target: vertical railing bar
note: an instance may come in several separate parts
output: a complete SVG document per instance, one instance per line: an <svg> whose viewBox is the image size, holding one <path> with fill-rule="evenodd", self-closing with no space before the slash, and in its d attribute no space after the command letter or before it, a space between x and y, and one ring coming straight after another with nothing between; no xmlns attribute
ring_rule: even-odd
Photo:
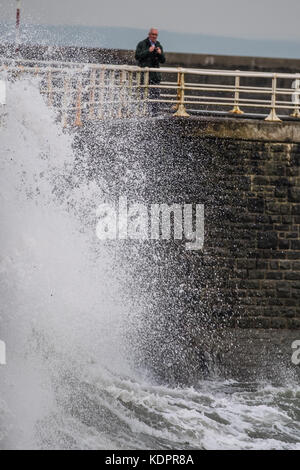
<svg viewBox="0 0 300 470"><path fill-rule="evenodd" d="M99 82L98 101L98 117L99 119L103 119L104 114L103 112L104 96L105 76L105 66L102 66L100 70Z"/></svg>
<svg viewBox="0 0 300 470"><path fill-rule="evenodd" d="M234 104L233 108L229 111L229 113L236 114L244 114L244 112L240 109L239 104L239 96L240 80L240 76L236 74L235 81L234 100ZM236 72L239 72L239 70L236 70Z"/></svg>
<svg viewBox="0 0 300 470"><path fill-rule="evenodd" d="M89 119L92 120L95 118L94 106L95 102L95 94L96 74L96 69L92 69L90 75L90 98L89 107L90 105L89 114Z"/></svg>
<svg viewBox="0 0 300 470"><path fill-rule="evenodd" d="M178 110L180 101L180 83L181 77L179 72L177 75L177 103L173 106L173 110L175 111Z"/></svg>
<svg viewBox="0 0 300 470"><path fill-rule="evenodd" d="M298 118L300 118L300 110L299 106L300 102L300 89L299 84L300 86L300 80L298 79L297 79L292 82L292 88L294 84L295 91L293 95L292 96L292 101L294 104L294 109L292 115L291 113L291 117Z"/></svg>
<svg viewBox="0 0 300 470"><path fill-rule="evenodd" d="M144 105L143 114L146 115L147 113L147 102L149 94L149 72L148 68L145 68L144 77L143 76L144 91L144 95L143 97L144 101Z"/></svg>
<svg viewBox="0 0 300 470"><path fill-rule="evenodd" d="M115 84L115 71L116 70L112 69L109 75L110 75L109 88L110 88L109 93L109 98L110 106L109 113L110 117L113 117L114 111L114 104Z"/></svg>
<svg viewBox="0 0 300 470"><path fill-rule="evenodd" d="M76 104L76 115L74 125L77 126L82 126L81 113L82 115L82 106L81 102L82 96L82 76L80 73L80 76L77 81Z"/></svg>
<svg viewBox="0 0 300 470"><path fill-rule="evenodd" d="M69 95L70 81L70 77L66 76L64 79L64 92L62 110L62 125L64 128L67 127L68 121L68 114L67 110L69 102Z"/></svg>
<svg viewBox="0 0 300 470"><path fill-rule="evenodd" d="M120 73L120 101L118 113L118 117L121 118L122 118L122 113L125 107L125 93L126 87L125 89L126 81L126 72L125 70L121 70Z"/></svg>
<svg viewBox="0 0 300 470"><path fill-rule="evenodd" d="M53 100L52 82L52 73L51 69L49 69L47 75L47 90L48 106L52 106Z"/></svg>
<svg viewBox="0 0 300 470"><path fill-rule="evenodd" d="M178 89L180 90L180 94L179 105L177 111L172 115L175 116L184 117L188 117L189 115L186 110L185 107L185 92L184 94L185 86L185 81L184 72L180 67L179 70L178 75L179 73L178 81L179 85Z"/></svg>
<svg viewBox="0 0 300 470"><path fill-rule="evenodd" d="M141 112L141 73L142 72L138 71L136 73L136 95L138 104L137 105L137 111L140 116Z"/></svg>
<svg viewBox="0 0 300 470"><path fill-rule="evenodd" d="M271 110L269 114L265 119L266 121L275 122L281 122L281 119L277 116L276 111L276 100L277 80L277 74L273 74L272 81L272 85L271 104Z"/></svg>

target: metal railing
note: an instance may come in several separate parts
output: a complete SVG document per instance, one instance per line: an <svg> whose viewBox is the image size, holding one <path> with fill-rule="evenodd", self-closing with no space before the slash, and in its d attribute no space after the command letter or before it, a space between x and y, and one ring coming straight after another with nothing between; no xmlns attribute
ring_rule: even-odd
<svg viewBox="0 0 300 470"><path fill-rule="evenodd" d="M40 90L46 97L48 105L55 107L64 127L70 124L81 126L84 121L111 118L119 118L148 115L156 102L162 109L170 112L175 116L186 116L199 112L226 112L233 116L244 114L247 110L247 115L260 115L268 121L277 122L288 116L300 119L300 74L271 73L257 72L162 67L158 71L163 75L160 85L151 84L149 77L156 69L125 65L91 64L21 60L10 60L1 58L0 63L0 77L10 80L16 80L21 77L38 77Z"/></svg>

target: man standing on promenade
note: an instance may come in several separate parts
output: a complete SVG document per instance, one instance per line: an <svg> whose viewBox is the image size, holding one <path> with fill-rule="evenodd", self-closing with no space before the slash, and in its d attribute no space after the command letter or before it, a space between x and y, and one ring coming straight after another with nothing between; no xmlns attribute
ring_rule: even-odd
<svg viewBox="0 0 300 470"><path fill-rule="evenodd" d="M155 28L151 28L149 32L148 37L142 41L137 44L136 50L135 57L140 67L159 68L160 64L165 62L165 56L163 51L163 47L157 39L158 35L158 30ZM149 72L149 85L159 85L161 78L161 74L158 72ZM149 99L159 99L160 92L159 88L149 88ZM156 114L157 110L157 104L153 108L153 113Z"/></svg>

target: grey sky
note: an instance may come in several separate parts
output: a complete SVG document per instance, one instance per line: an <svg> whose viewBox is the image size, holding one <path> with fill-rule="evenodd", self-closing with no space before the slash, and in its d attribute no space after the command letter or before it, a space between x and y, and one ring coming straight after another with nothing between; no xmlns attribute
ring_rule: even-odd
<svg viewBox="0 0 300 470"><path fill-rule="evenodd" d="M157 2L138 0L21 0L23 21L35 24L57 24L105 26L120 26L137 27L147 30L149 26L156 26L160 29L186 33L199 33L235 37L270 39L300 39L299 19L300 15L300 0L161 0ZM0 21L14 21L16 0L0 0Z"/></svg>

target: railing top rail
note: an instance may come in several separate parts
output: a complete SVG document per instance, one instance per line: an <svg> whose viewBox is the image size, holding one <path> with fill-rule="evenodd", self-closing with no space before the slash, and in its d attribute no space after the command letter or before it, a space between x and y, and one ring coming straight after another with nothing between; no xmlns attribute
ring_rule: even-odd
<svg viewBox="0 0 300 470"><path fill-rule="evenodd" d="M79 62L72 62L50 61L23 60L7 59L0 57L0 67L4 67L7 66L12 68L15 67L32 67L30 68L38 67L48 69L54 69L64 71L75 69L83 71L84 69L88 70L93 69L104 69L128 70L137 71L142 70L139 66L126 65L104 64L85 63Z"/></svg>
<svg viewBox="0 0 300 470"><path fill-rule="evenodd" d="M0 60L1 68L7 66L12 67L29 66L33 63L35 67L43 67L62 71L79 70L83 71L92 69L121 70L137 72L142 71L157 71L157 68L143 68L133 65L96 64L94 63L70 62L58 61L50 61L23 59L7 59L2 57ZM161 67L159 72L168 73L176 73L180 72L187 74L212 76L235 77L271 78L300 79L300 73L294 73L260 72L251 71L231 70L201 69L193 68L171 67Z"/></svg>

